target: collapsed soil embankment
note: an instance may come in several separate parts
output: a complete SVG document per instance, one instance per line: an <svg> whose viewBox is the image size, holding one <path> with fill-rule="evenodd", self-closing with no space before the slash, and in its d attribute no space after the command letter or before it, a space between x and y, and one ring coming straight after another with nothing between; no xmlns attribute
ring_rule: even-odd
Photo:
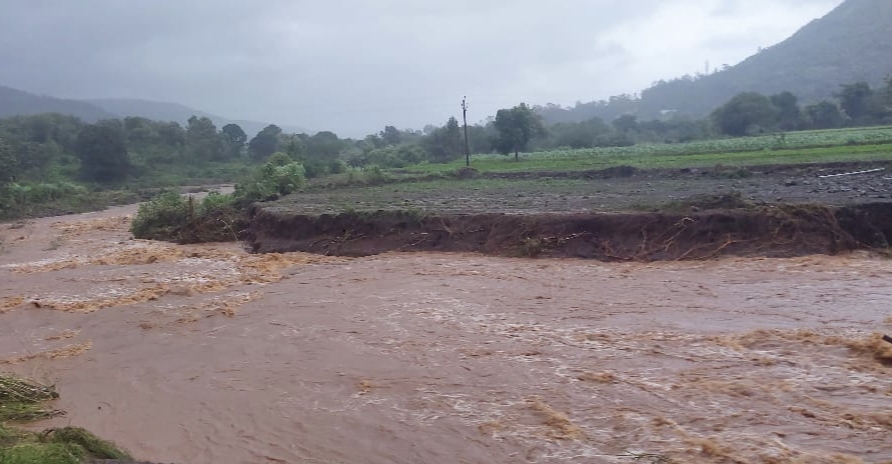
<svg viewBox="0 0 892 464"><path fill-rule="evenodd" d="M652 261L659 260L705 259L724 255L786 257L814 254L833 254L857 249L886 247L892 234L892 203L875 203L839 208L806 205L798 206L789 205L730 210L699 211L688 213L600 213L512 215L502 214L422 214L410 211L386 211L332 215L304 215L259 207L254 210L248 235L253 251L261 253L299 251L346 256L363 256L392 251L436 251L469 252L508 256L574 257L609 261L622 260Z"/></svg>

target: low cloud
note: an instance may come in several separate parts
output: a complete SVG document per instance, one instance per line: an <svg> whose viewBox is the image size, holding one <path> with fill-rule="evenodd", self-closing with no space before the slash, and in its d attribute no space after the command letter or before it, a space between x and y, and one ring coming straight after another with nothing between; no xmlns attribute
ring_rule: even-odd
<svg viewBox="0 0 892 464"><path fill-rule="evenodd" d="M269 0L262 2L208 0L123 2L116 0L31 0L5 5L0 24L0 84L40 93L67 97L131 97L177 102L232 118L255 119L332 130L355 136L377 130L386 124L418 128L458 114L462 95L467 95L472 106L471 119L479 121L499 108L520 102L569 104L639 91L655 80L701 71L707 59L715 66L737 63L761 46L769 46L787 37L807 22L832 10L841 0L672 0L668 1L558 0L545 4L538 0L419 2L413 0L305 1Z"/></svg>

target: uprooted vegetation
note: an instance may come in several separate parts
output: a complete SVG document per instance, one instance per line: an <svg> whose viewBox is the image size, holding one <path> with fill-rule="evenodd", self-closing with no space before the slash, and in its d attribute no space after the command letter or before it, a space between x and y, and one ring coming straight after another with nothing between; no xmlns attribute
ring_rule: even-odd
<svg viewBox="0 0 892 464"><path fill-rule="evenodd" d="M0 374L0 462L7 464L77 464L105 459L113 459L121 461L133 461L128 453L120 449L112 443L101 439L80 427L69 427L49 429L39 433L19 429L11 425L45 419L64 414L64 412L47 407L46 403L60 397L54 387L24 380L8 374Z"/></svg>
<svg viewBox="0 0 892 464"><path fill-rule="evenodd" d="M131 231L137 239L165 240L181 243L215 242L237 240L246 222L243 214L236 204L234 197L228 194L211 193L202 200L198 201L193 197L186 198L174 192L168 192L140 206L139 211L131 226Z"/></svg>

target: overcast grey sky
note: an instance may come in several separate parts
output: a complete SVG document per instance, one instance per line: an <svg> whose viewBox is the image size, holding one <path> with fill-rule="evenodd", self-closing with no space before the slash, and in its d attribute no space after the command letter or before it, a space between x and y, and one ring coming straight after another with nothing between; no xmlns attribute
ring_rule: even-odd
<svg viewBox="0 0 892 464"><path fill-rule="evenodd" d="M233 119L253 119L339 132L342 136L356 136L379 130L385 125L416 128L460 115L461 96L468 95L471 122L480 121L500 108L520 103L569 105L642 90L654 81L702 71L707 60L714 66L737 63L757 50L783 40L811 20L826 14L843 0L271 0L0 0L0 85L61 97L131 97L176 102Z"/></svg>

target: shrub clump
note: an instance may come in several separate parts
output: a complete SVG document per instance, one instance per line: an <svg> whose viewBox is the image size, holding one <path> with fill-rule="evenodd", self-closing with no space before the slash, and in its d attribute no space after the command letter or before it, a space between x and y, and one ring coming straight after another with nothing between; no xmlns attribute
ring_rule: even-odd
<svg viewBox="0 0 892 464"><path fill-rule="evenodd" d="M136 216L131 225L131 231L136 238L155 240L165 240L181 243L193 243L237 240L246 222L245 213L237 206L234 196L212 192L200 201L191 196L186 198L174 192L166 192L154 199L141 205Z"/></svg>
<svg viewBox="0 0 892 464"><path fill-rule="evenodd" d="M174 192L167 192L141 205L131 227L134 237L142 239L165 240L180 243L196 243L239 240L247 224L247 207L254 202L272 200L299 190L306 185L304 166L281 156L274 155L253 176L236 185L234 193L228 194L211 193L199 202L192 197L185 198Z"/></svg>
<svg viewBox="0 0 892 464"><path fill-rule="evenodd" d="M244 182L237 184L232 197L242 206L255 202L272 200L299 190L306 185L306 173L303 165L291 162L284 162L280 159L271 159L251 178Z"/></svg>

